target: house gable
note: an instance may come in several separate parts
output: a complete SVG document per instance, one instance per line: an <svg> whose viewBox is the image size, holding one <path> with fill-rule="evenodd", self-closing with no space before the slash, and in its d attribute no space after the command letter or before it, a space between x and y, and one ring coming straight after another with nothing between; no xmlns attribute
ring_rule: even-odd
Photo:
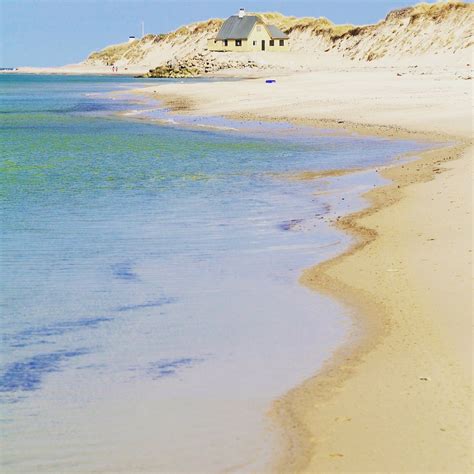
<svg viewBox="0 0 474 474"><path fill-rule="evenodd" d="M260 24L255 24L252 30L249 35L248 40L249 44L249 48L254 49L260 49L261 41L266 41L267 45L271 38L268 31L263 23L258 23Z"/></svg>

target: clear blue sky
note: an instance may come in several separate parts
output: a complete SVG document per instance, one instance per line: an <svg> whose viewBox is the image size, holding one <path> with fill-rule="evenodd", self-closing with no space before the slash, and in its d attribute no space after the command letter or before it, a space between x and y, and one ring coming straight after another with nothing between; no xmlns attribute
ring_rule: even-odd
<svg viewBox="0 0 474 474"><path fill-rule="evenodd" d="M366 24L375 22L384 17L389 10L413 4L415 0L231 0L45 0L0 0L0 67L23 66L54 66L77 62L85 58L91 51L98 50L110 44L123 42L131 35L139 36L141 32L140 21L145 20L145 33L165 33L187 23L215 17L228 17L242 7L250 11L279 11L287 15L304 16L324 16L336 23Z"/></svg>

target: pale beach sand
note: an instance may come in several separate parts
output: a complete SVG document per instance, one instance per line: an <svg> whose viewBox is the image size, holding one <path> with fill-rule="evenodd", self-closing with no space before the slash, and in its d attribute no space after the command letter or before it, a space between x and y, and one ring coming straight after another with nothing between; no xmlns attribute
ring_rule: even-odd
<svg viewBox="0 0 474 474"><path fill-rule="evenodd" d="M376 24L359 27L336 26L324 19L290 18L271 13L269 19L288 31L291 52L209 53L206 41L220 29L220 20L200 21L164 35L147 35L135 42L114 45L91 54L83 63L47 68L19 67L15 74L112 74L110 63L119 67L119 75L144 75L153 68L166 65L179 74L189 68L209 78L221 76L245 78L239 81L161 81L133 92L155 97L178 114L218 116L241 120L281 121L350 133L412 139L432 143L432 148L378 170L391 183L367 193L368 209L334 221L334 225L353 236L353 245L342 255L303 271L300 284L343 302L355 321L352 337L328 360L322 370L275 401L268 411L279 443L267 471L284 473L367 472L415 473L426 472L473 473L472 309L472 129L472 25L474 5L453 1L396 10ZM318 173L313 170L288 175L288 179L321 179L346 173L337 169ZM213 411L221 418L232 412L226 404ZM144 427L137 425L137 440L157 438L142 433ZM155 121L176 126L175 117ZM229 422L229 432L235 437L239 427ZM211 442L216 458L226 458ZM266 84L264 79L277 79L275 84ZM229 448L238 455L238 443ZM140 114L128 111L129 118ZM195 421L192 415L180 414Z"/></svg>
<svg viewBox="0 0 474 474"><path fill-rule="evenodd" d="M305 271L301 279L303 284L346 301L353 311L358 330L353 339L334 356L323 371L277 401L271 411L282 428L282 454L270 470L283 472L471 472L472 466L472 272L472 120L471 116L472 86L465 68L445 68L441 66L423 69L386 67L350 69L336 68L279 77L276 84L268 85L260 79L229 83L159 84L145 89L181 112L271 120L286 120L328 128L342 127L360 133L434 140L439 148L417 155L419 159L380 171L394 183L369 193L370 209L341 220L337 223L356 237L354 246L342 256Z"/></svg>
<svg viewBox="0 0 474 474"><path fill-rule="evenodd" d="M375 191L368 196L373 205L369 210L344 220L340 225L359 236L361 242L344 255L319 267L305 271L301 282L311 287L339 297L358 310L359 323L365 331L352 348L343 348L323 374L308 381L279 402L276 412L284 424L296 422L297 429L287 431L302 451L291 452L280 460L283 472L296 463L297 469L307 472L335 471L446 472L470 472L471 434L471 294L470 289L471 251L470 204L465 203L471 192L471 152L458 148L426 153L422 160L385 171L384 175L398 183ZM448 170L427 183L434 170ZM457 156L463 156L459 161L442 164Z"/></svg>

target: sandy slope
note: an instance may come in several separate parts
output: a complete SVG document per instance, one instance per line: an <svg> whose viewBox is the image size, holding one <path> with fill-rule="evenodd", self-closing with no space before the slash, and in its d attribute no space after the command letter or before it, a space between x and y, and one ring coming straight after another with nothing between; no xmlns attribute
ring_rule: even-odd
<svg viewBox="0 0 474 474"><path fill-rule="evenodd" d="M150 34L134 42L112 45L91 54L82 63L58 68L20 68L20 72L86 74L93 73L97 74L110 73L112 64L118 65L120 73L131 74L140 74L167 63L174 66L187 66L206 75L219 75L232 68L236 61L245 64L250 61L252 65L247 74L269 71L274 73L319 70L326 64L353 65L394 66L430 66L436 63L443 67L462 66L472 62L471 47L473 43L472 26L474 22L474 5L453 0L432 4L421 4L391 12L377 24L364 26L336 25L324 18L305 18L289 17L276 13L258 13L268 23L276 24L289 35L290 53L210 53L207 49L207 40L215 35L222 23L223 19L214 19L193 23L166 34Z"/></svg>
<svg viewBox="0 0 474 474"><path fill-rule="evenodd" d="M413 59L419 64L432 64L434 60L446 65L461 65L471 61L467 49L472 43L472 25L474 21L474 5L461 2L451 1L431 5L423 4L390 12L385 19L374 25L355 27L351 25L336 25L324 18L305 18L287 17L278 13L264 13L260 15L266 22L276 24L288 34L291 54L274 53L232 54L207 52L207 40L215 35L222 23L219 19L210 20L187 25L173 32L162 35L149 35L134 43L111 46L89 56L83 65L88 67L115 63L122 67L142 67L147 70L163 64L167 61L178 62L204 52L210 62L225 65L231 58L250 59L263 69L272 65L275 69L298 70L302 64L313 70L318 69L320 63L329 59L341 61L368 62L382 64L413 64Z"/></svg>
<svg viewBox="0 0 474 474"><path fill-rule="evenodd" d="M272 471L291 472L471 472L472 398L472 304L471 281L472 259L472 149L468 148L472 130L471 108L472 92L468 70L431 68L328 69L320 73L295 74L279 78L276 85L268 85L261 79L230 83L157 85L146 89L183 113L191 110L204 114L225 114L247 118L282 119L328 127L346 127L362 133L429 138L452 143L451 147L424 153L421 160L383 171L395 183L368 195L373 207L359 215L342 220L338 224L356 236L356 245L345 255L306 271L302 277L303 284L345 300L354 313L360 333L330 361L323 373L307 381L276 402L272 411L282 425L284 448Z"/></svg>

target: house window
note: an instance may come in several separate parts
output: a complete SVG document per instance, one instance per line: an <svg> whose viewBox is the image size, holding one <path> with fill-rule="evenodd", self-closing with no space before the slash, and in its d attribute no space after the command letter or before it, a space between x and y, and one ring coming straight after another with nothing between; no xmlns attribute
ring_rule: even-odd
<svg viewBox="0 0 474 474"><path fill-rule="evenodd" d="M269 44L270 46L274 46L274 40L270 40Z"/></svg>
<svg viewBox="0 0 474 474"><path fill-rule="evenodd" d="M279 44L280 46L284 46L284 40L280 39L282 40L279 40Z"/></svg>
<svg viewBox="0 0 474 474"><path fill-rule="evenodd" d="M257 42L255 41L253 41L253 46L256 46Z"/></svg>
<svg viewBox="0 0 474 474"><path fill-rule="evenodd" d="M242 47L242 40L236 40L235 43L235 45L240 47L241 45Z"/></svg>
<svg viewBox="0 0 474 474"><path fill-rule="evenodd" d="M228 44L228 40L224 40L224 46L226 46L227 48Z"/></svg>

